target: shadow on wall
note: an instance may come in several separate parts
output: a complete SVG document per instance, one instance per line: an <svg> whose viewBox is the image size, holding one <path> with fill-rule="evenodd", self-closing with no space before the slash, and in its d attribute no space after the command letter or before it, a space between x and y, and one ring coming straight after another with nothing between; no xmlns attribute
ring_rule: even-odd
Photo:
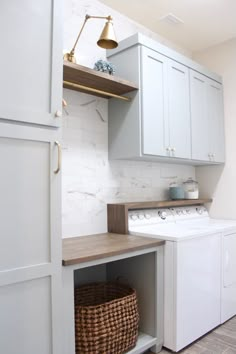
<svg viewBox="0 0 236 354"><path fill-rule="evenodd" d="M199 185L200 197L208 198L212 198L213 199L213 203L211 204L210 209L211 210L214 205L214 198L215 198L218 192L225 165L216 165L214 166L200 166L196 168L196 180L198 181Z"/></svg>

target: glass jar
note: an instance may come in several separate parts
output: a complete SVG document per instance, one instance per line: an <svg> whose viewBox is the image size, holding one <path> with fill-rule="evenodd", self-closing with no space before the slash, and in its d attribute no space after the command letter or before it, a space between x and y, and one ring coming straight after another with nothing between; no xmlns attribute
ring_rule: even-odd
<svg viewBox="0 0 236 354"><path fill-rule="evenodd" d="M184 190L182 186L183 185L180 185L176 182L172 182L169 187L169 195L171 200L175 200L184 199Z"/></svg>
<svg viewBox="0 0 236 354"><path fill-rule="evenodd" d="M189 178L184 183L183 181L184 191L184 195L185 199L198 199L199 197L199 193L198 182L193 180L191 177Z"/></svg>

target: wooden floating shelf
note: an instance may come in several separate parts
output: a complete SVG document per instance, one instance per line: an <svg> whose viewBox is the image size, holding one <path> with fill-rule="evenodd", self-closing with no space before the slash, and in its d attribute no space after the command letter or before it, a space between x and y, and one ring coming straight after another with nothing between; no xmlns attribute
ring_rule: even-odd
<svg viewBox="0 0 236 354"><path fill-rule="evenodd" d="M208 198L209 199L176 200L155 201L141 202L120 203L114 204L107 204L108 226L108 231L112 233L128 234L128 211L130 210L157 208L178 207L196 205L204 204L212 202L212 199Z"/></svg>
<svg viewBox="0 0 236 354"><path fill-rule="evenodd" d="M192 199L172 200L157 201L137 202L132 202L124 203L110 204L113 205L122 205L127 206L128 210L150 208L172 207L185 206L198 205L207 203L212 202L212 199L208 198L200 199Z"/></svg>
<svg viewBox="0 0 236 354"><path fill-rule="evenodd" d="M120 99L128 101L131 99L123 95L133 91L138 90L138 86L133 83L115 76L110 75L106 73L100 72L87 67L76 64L70 62L64 61L63 68L63 87L66 88L85 93L88 93L99 97L108 98L114 97Z"/></svg>

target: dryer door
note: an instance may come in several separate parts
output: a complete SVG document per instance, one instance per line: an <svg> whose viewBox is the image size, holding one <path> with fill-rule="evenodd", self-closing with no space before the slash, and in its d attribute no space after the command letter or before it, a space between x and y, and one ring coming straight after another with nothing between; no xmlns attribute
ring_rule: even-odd
<svg viewBox="0 0 236 354"><path fill-rule="evenodd" d="M222 240L222 249L223 253L222 266L222 273L223 277L222 286L221 312L221 324L236 314L236 232L232 233L223 235Z"/></svg>

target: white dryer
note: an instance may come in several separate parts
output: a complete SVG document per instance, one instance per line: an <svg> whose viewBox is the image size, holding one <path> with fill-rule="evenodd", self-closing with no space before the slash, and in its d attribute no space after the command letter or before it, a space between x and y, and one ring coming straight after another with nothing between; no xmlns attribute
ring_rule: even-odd
<svg viewBox="0 0 236 354"><path fill-rule="evenodd" d="M165 248L164 269L164 346L174 351L178 351L223 322L236 314L236 221L210 219L206 209L202 206L177 208L138 210L129 212L129 232L136 235L152 237L166 240Z"/></svg>

